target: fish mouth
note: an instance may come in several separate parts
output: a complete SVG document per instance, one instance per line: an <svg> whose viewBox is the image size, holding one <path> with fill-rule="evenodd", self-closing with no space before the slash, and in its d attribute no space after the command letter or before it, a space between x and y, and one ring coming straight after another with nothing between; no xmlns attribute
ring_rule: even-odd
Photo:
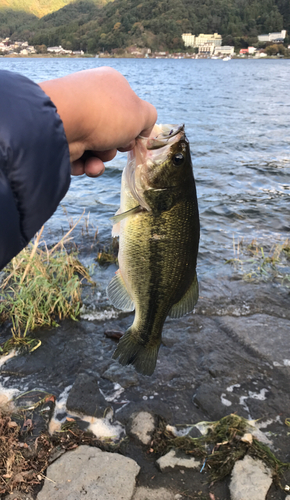
<svg viewBox="0 0 290 500"><path fill-rule="evenodd" d="M153 128L151 133L149 137L146 138L141 136L137 138L145 142L146 140L146 149L150 151L158 149L169 146L178 141L184 136L184 124L178 125L171 125L167 124L159 125L156 124Z"/></svg>
<svg viewBox="0 0 290 500"><path fill-rule="evenodd" d="M135 148L128 153L128 161L124 173L127 184L133 197L140 206L150 212L150 208L144 198L144 190L150 189L148 182L148 172L162 164L166 159L170 153L172 145L185 138L184 125L171 125L165 124L163 125L155 125L149 137L138 136Z"/></svg>

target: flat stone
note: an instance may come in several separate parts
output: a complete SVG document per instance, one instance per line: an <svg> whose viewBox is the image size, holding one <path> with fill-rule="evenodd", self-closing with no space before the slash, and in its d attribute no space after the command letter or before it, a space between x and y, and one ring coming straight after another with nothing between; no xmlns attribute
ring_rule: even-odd
<svg viewBox="0 0 290 500"><path fill-rule="evenodd" d="M103 417L105 409L109 406L104 397L100 392L98 382L98 378L84 373L78 375L68 397L66 406L68 410L99 418Z"/></svg>
<svg viewBox="0 0 290 500"><path fill-rule="evenodd" d="M163 471L168 468L173 468L177 466L187 468L196 468L200 467L201 463L194 458L195 457L190 457L190 458L185 455L183 456L177 455L175 450L173 449L172 449L165 455L157 460L157 463L161 471Z"/></svg>
<svg viewBox="0 0 290 500"><path fill-rule="evenodd" d="M232 500L265 500L268 491L272 482L272 478L271 471L265 466L263 462L259 460L254 460L251 456L246 455L243 460L240 460L236 462L231 475L230 491Z"/></svg>
<svg viewBox="0 0 290 500"><path fill-rule="evenodd" d="M151 413L142 411L133 417L130 430L132 434L136 436L142 443L146 445L150 443L152 434L155 428L155 423L154 418Z"/></svg>
<svg viewBox="0 0 290 500"><path fill-rule="evenodd" d="M47 478L42 489L37 496L37 500L79 500L84 496L90 500L131 500L135 486L135 480L140 468L137 463L133 460L115 453L102 452L100 449L88 446L81 446L74 450L66 453L59 459L47 468Z"/></svg>
<svg viewBox="0 0 290 500"><path fill-rule="evenodd" d="M289 337L290 325L290 320L285 318L278 317L265 314L253 314L252 316L244 317L232 317L226 316L220 319L220 323L229 333L237 338L243 343L249 347L260 357L266 358L271 364L275 363L281 366L286 372L290 373L290 356L288 351L285 346Z"/></svg>
<svg viewBox="0 0 290 500"><path fill-rule="evenodd" d="M132 500L175 500L176 496L174 493L167 489L166 488L152 489L144 487L139 487L136 491L134 496L133 496Z"/></svg>

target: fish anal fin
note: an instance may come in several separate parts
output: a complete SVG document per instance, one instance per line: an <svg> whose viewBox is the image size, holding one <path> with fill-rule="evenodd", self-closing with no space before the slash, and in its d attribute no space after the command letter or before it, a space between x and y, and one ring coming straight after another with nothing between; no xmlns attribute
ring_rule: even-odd
<svg viewBox="0 0 290 500"><path fill-rule="evenodd" d="M135 367L136 371L144 375L152 375L155 369L156 365L158 352L160 344L153 346L143 345L136 340L136 335L132 331L132 327L127 330L127 331L124 335L120 340L116 349L113 355L113 359L117 359L123 365L129 365L131 364Z"/></svg>
<svg viewBox="0 0 290 500"><path fill-rule="evenodd" d="M125 283L121 274L120 270L118 270L115 275L110 282L107 288L107 295L111 302L116 308L124 311L125 312L130 312L134 311L135 307L133 302L127 289Z"/></svg>
<svg viewBox="0 0 290 500"><path fill-rule="evenodd" d="M169 316L172 318L179 318L188 313L193 311L194 307L197 303L199 294L198 287L198 282L196 272L192 283L187 291L180 301L173 305L169 312Z"/></svg>

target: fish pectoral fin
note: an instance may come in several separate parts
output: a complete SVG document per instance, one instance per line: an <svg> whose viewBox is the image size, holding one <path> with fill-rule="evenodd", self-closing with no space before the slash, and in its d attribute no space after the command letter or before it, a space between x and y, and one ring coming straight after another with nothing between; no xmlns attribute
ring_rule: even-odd
<svg viewBox="0 0 290 500"><path fill-rule="evenodd" d="M111 219L115 225L116 224L120 222L124 219L143 210L143 208L139 205L127 211L122 213L118 213L119 211L116 214L116 215L111 218Z"/></svg>
<svg viewBox="0 0 290 500"><path fill-rule="evenodd" d="M119 269L115 275L110 282L107 288L107 295L113 305L117 308L126 312L132 312L135 308L134 303L131 298L127 290L125 283Z"/></svg>
<svg viewBox="0 0 290 500"><path fill-rule="evenodd" d="M198 282L196 272L193 281L191 285L185 294L180 301L173 305L169 312L169 316L172 318L179 318L188 313L192 311L198 300L199 293L198 286Z"/></svg>

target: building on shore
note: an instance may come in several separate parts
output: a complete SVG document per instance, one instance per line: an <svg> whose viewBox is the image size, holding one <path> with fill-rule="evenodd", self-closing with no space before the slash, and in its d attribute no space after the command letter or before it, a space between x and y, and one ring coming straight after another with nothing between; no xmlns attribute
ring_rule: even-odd
<svg viewBox="0 0 290 500"><path fill-rule="evenodd" d="M214 52L215 48L215 47L213 43L208 43L210 44L206 44L200 45L198 49L199 49L198 52L199 57L203 57L203 58L212 56Z"/></svg>
<svg viewBox="0 0 290 500"><path fill-rule="evenodd" d="M185 47L190 47L194 48L195 46L195 39L196 37L190 33L185 33L183 34L182 35L182 39L184 43Z"/></svg>
<svg viewBox="0 0 290 500"><path fill-rule="evenodd" d="M214 44L214 47L218 47L222 45L222 36L216 33L212 34L204 34L202 33L198 36L193 35L190 33L185 33L181 35L185 46L194 48L202 46L206 46L210 44Z"/></svg>
<svg viewBox="0 0 290 500"><path fill-rule="evenodd" d="M235 51L234 50L234 46L230 46L227 45L223 46L215 47L214 54L214 55L219 56L230 56L230 57L234 55Z"/></svg>
<svg viewBox="0 0 290 500"><path fill-rule="evenodd" d="M222 44L222 36L216 33L212 34L214 35L209 34L205 34L201 33L200 35L196 37L195 42L196 45L195 46L197 47L208 44L213 44L215 48L216 47L220 47Z"/></svg>
<svg viewBox="0 0 290 500"><path fill-rule="evenodd" d="M284 42L286 35L286 30L282 30L281 32L275 32L266 34L258 35L258 38L259 42L265 42L282 43Z"/></svg>

